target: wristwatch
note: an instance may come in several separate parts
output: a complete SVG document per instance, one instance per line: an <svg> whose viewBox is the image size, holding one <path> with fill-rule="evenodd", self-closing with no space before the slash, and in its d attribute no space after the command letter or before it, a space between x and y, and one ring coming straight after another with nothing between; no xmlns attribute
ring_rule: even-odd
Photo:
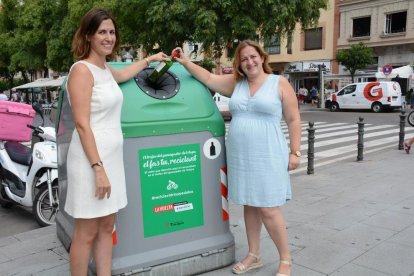
<svg viewBox="0 0 414 276"><path fill-rule="evenodd" d="M91 165L91 168L94 168L96 166L103 167L103 162L101 161L99 161Z"/></svg>
<svg viewBox="0 0 414 276"><path fill-rule="evenodd" d="M298 157L301 157L301 152L299 151L293 151L290 153Z"/></svg>

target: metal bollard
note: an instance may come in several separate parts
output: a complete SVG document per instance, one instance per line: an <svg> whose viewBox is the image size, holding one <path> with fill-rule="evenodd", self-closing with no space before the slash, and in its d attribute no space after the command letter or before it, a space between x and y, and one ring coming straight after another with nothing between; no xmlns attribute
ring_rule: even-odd
<svg viewBox="0 0 414 276"><path fill-rule="evenodd" d="M404 144L405 130L405 119L406 117L405 112L403 109L400 116L400 125L399 140L398 149L400 150L404 149L403 142Z"/></svg>
<svg viewBox="0 0 414 276"><path fill-rule="evenodd" d="M364 126L365 123L363 122L364 118L360 117L359 116L358 129L358 140L357 149L358 147L357 161L363 161L363 149L364 145L363 144Z"/></svg>
<svg viewBox="0 0 414 276"><path fill-rule="evenodd" d="M314 149L315 133L314 122L309 122L309 128L307 128L308 132L308 159L307 174L314 174Z"/></svg>

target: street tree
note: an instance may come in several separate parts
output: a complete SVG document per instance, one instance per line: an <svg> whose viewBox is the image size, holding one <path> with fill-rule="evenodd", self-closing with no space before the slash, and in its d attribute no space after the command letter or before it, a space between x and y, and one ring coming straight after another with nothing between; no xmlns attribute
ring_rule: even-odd
<svg viewBox="0 0 414 276"><path fill-rule="evenodd" d="M202 44L202 51L212 51L212 57L221 57L224 49L232 46L236 42L245 39L263 40L276 34L282 37L293 32L298 23L304 28L315 25L318 21L320 14L320 9L326 9L328 0L260 0L256 1L244 0L233 1L229 0L190 0L186 1L174 0L167 1L163 0L143 0L137 1L125 0L117 2L115 10L123 36L124 42L134 45L142 45L147 52L151 52L155 48L169 53L175 46L180 46L185 42L196 42Z"/></svg>
<svg viewBox="0 0 414 276"><path fill-rule="evenodd" d="M44 0L27 0L23 1L19 1L22 3L17 20L17 26L14 39L14 52L11 57L11 68L23 67L33 76L34 73L39 71L42 72L44 77L48 77L47 52L48 51L47 44L49 37L50 31L57 18L54 17L56 8L60 1Z"/></svg>
<svg viewBox="0 0 414 276"><path fill-rule="evenodd" d="M292 33L298 24L305 28L315 25L318 21L321 9L326 9L328 0L260 0L256 1L244 0L235 1L231 0L119 0L1 0L0 17L5 15L4 4L15 3L16 16L9 22L14 29L7 38L2 31L1 36L12 44L13 51L9 53L10 60L4 62L9 70L16 71L22 68L28 72L43 71L46 77L48 67L57 71L67 71L73 60L70 50L72 38L81 18L90 8L98 6L110 9L117 19L122 44L134 48L142 47L148 53L162 51L169 54L175 46L181 46L186 42L196 42L202 45L201 51L213 58L220 57L223 53L224 49L234 47L238 41L245 39L264 40L277 34L279 38Z"/></svg>
<svg viewBox="0 0 414 276"><path fill-rule="evenodd" d="M17 0L4 0L1 2L0 21L0 77L5 79L8 83L9 88L13 87L14 83L13 84L14 77L17 72L18 68L14 70L10 69L11 55L13 54L14 46L13 40L14 36L13 34L16 28L16 18L17 14L18 4Z"/></svg>
<svg viewBox="0 0 414 276"><path fill-rule="evenodd" d="M354 81L355 74L358 69L362 69L369 65L373 64L375 61L372 55L372 49L367 47L361 41L360 43L351 45L352 48L339 50L336 56L336 61L344 66L346 71L349 71L353 83Z"/></svg>

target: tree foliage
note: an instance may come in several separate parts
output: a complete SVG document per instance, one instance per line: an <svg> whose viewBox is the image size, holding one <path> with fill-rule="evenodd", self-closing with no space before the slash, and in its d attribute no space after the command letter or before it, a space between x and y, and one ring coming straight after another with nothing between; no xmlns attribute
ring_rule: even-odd
<svg viewBox="0 0 414 276"><path fill-rule="evenodd" d="M317 24L320 14L320 9L327 9L327 0L260 0L256 1L246 0L235 1L231 0L143 0L139 1L129 0L117 1L116 8L116 14L121 26L121 30L124 35L124 42L134 45L141 44L149 52L156 48L169 52L176 46L180 46L185 42L198 42L202 44L204 51L212 50L214 56L221 56L224 48L230 46L236 41L246 39L264 39L277 33L282 37L293 32L298 22L305 28Z"/></svg>
<svg viewBox="0 0 414 276"><path fill-rule="evenodd" d="M39 71L46 75L47 68L66 73L73 62L71 51L71 41L80 19L90 8L99 6L111 10L117 20L122 44L137 48L141 46L148 53L156 52L161 50L168 54L175 46L181 46L186 42L201 43L203 51L212 57L221 56L225 48L240 40L247 39L263 40L277 33L282 37L293 32L298 22L305 28L318 23L320 9L326 9L328 0L259 0L255 1L245 0L126 0L119 1L114 0L0 0L0 75L4 78L12 78L18 71L25 75Z"/></svg>
<svg viewBox="0 0 414 276"><path fill-rule="evenodd" d="M372 50L366 46L361 42L360 43L352 45L350 49L339 50L336 56L336 60L345 67L345 70L349 71L353 82L354 82L354 78L356 71L374 63L375 61L372 55Z"/></svg>

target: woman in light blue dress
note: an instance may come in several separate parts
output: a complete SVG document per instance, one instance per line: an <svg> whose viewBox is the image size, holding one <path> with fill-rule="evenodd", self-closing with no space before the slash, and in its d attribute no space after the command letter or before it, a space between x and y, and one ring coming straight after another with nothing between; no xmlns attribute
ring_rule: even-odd
<svg viewBox="0 0 414 276"><path fill-rule="evenodd" d="M249 249L247 256L232 268L233 273L240 274L259 267L263 265L260 258L260 234L263 223L278 249L280 260L276 276L291 275L291 258L288 246L288 237L285 220L279 207L286 203L291 197L291 185L288 171L296 169L300 164L301 124L296 95L292 87L286 78L273 74L268 62L268 56L260 45L252 40L241 41L236 50L233 66L234 73L227 75L216 75L189 61L184 57L182 49L177 47L174 51L180 52L177 59L190 73L209 88L227 97L231 97L229 106L232 116L226 147L228 174L229 198L233 203L244 205L244 216ZM282 114L288 126L290 145L289 149L280 125Z"/></svg>

